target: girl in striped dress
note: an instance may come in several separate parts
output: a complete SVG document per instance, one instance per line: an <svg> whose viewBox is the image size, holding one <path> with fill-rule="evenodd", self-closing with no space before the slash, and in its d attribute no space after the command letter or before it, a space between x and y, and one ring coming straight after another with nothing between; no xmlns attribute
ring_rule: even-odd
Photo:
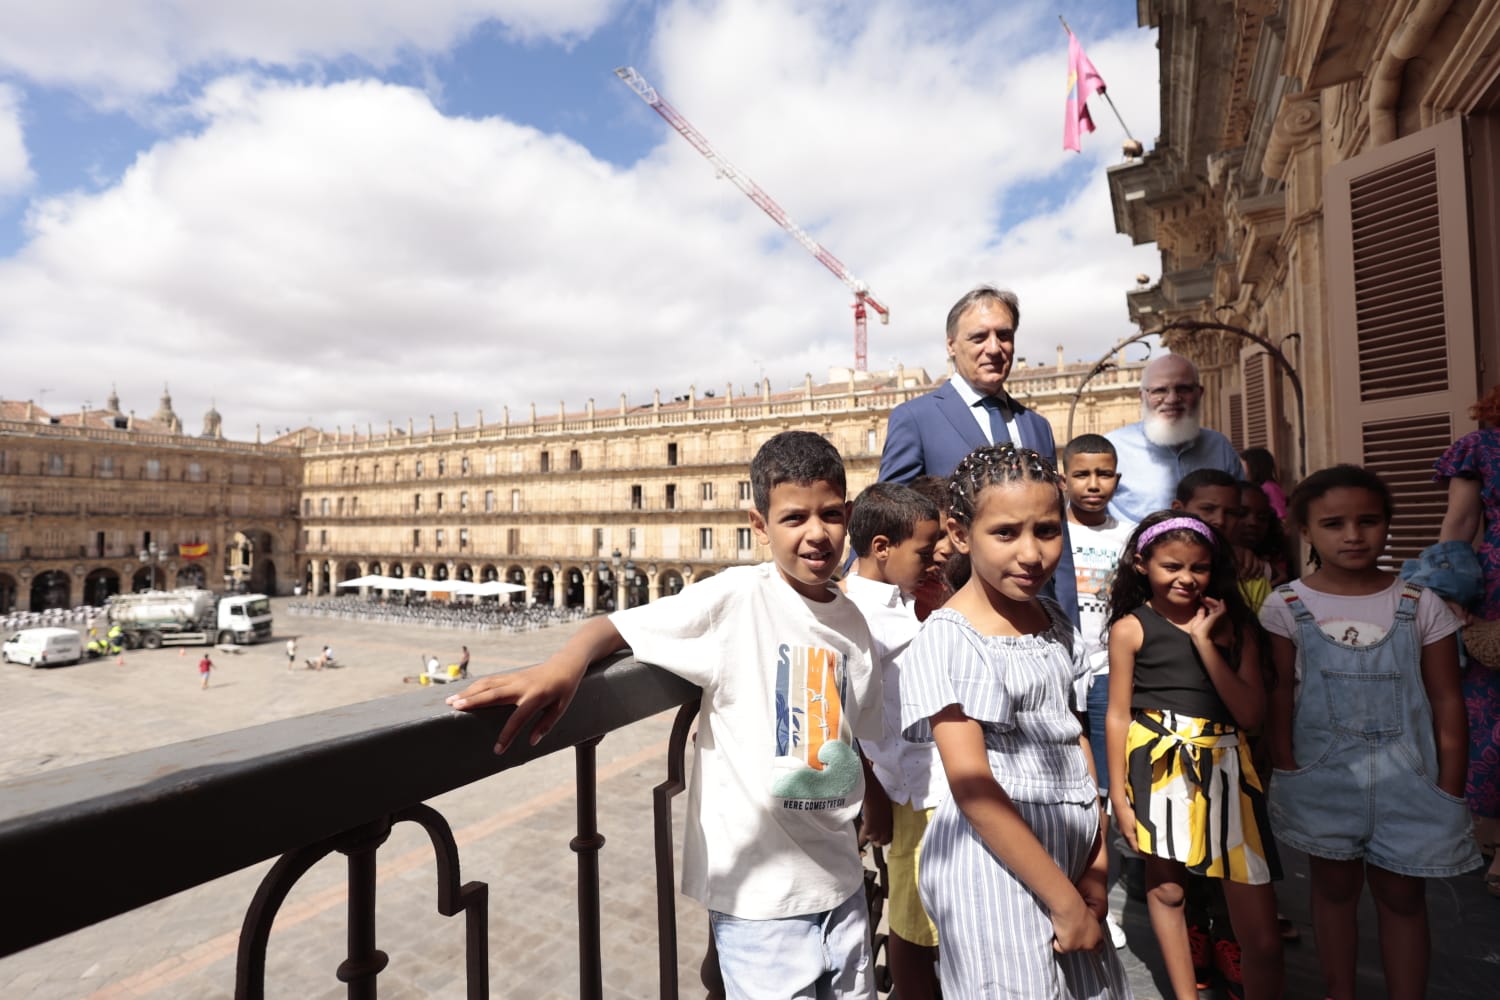
<svg viewBox="0 0 1500 1000"><path fill-rule="evenodd" d="M1246 1000L1281 996L1282 954L1271 880L1281 875L1268 825L1265 796L1242 731L1262 724L1268 700L1260 669L1253 620L1240 595L1231 545L1204 522L1176 511L1163 511L1144 518L1125 547L1111 588L1108 614L1110 670L1106 734L1112 810L1126 841L1145 858L1148 911L1177 1000L1194 1000L1198 995L1184 908L1187 873L1220 879L1242 958L1241 969Z"/></svg>
<svg viewBox="0 0 1500 1000"><path fill-rule="evenodd" d="M1007 445L977 449L960 463L950 484L951 514L947 523L956 548L970 559L971 576L944 606L931 615L909 648L902 679L902 722L906 739L936 742L951 792L929 824L919 859L919 894L938 928L941 977L944 994L964 998L1129 998L1129 982L1100 925L1107 912L1106 863L1097 793L1081 725L1072 705L1073 682L1088 669L1077 632L1055 602L1038 596L1059 562L1063 544L1063 494L1053 466L1036 452Z"/></svg>

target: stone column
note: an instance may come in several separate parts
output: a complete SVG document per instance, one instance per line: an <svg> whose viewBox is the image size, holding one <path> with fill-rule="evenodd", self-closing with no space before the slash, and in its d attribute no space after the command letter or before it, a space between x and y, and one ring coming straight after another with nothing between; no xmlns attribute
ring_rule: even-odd
<svg viewBox="0 0 1500 1000"><path fill-rule="evenodd" d="M584 611L590 615L596 612L598 604L597 597L598 575L591 562L583 568L584 600Z"/></svg>
<svg viewBox="0 0 1500 1000"><path fill-rule="evenodd" d="M565 572L560 564L555 563L552 568L553 584L553 608L560 611L566 607L566 581Z"/></svg>
<svg viewBox="0 0 1500 1000"><path fill-rule="evenodd" d="M523 568L524 576L524 585L526 588L525 599L524 603L528 605L535 602L535 592L536 568L528 566Z"/></svg>

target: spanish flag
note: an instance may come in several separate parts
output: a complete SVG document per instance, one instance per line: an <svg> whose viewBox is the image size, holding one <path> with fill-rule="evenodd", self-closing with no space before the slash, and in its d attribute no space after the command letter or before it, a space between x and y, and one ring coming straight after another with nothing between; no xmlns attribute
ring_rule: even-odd
<svg viewBox="0 0 1500 1000"><path fill-rule="evenodd" d="M201 558L207 555L209 550L209 543L178 543L178 553L181 558L192 560Z"/></svg>

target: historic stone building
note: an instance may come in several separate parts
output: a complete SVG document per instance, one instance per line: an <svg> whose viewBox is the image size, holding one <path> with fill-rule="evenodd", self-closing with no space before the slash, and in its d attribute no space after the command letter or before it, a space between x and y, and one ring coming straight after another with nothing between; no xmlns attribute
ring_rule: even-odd
<svg viewBox="0 0 1500 1000"><path fill-rule="evenodd" d="M1399 496L1392 551L1406 556L1435 538L1445 496L1430 483L1431 463L1448 443L1474 427L1466 409L1496 380L1500 341L1500 283L1492 282L1500 256L1500 4L1468 0L1140 0L1140 23L1159 29L1162 131L1151 153L1109 170L1117 229L1161 248L1161 280L1128 295L1129 313L1142 330L1165 330L1167 344L1201 364L1219 425L1241 446L1268 446L1279 457L1286 479L1342 460L1365 464L1385 474ZM1299 402L1290 370L1301 380L1303 400Z"/></svg>
<svg viewBox="0 0 1500 1000"><path fill-rule="evenodd" d="M157 585L237 586L284 594L299 586L316 595L340 591L338 583L371 574L518 583L531 601L593 609L642 603L732 565L764 559L748 527L750 457L765 439L784 429L810 429L826 435L846 458L852 496L875 479L890 408L935 386L925 372L899 370L869 375L840 372L838 380L773 393L767 383L750 395L689 393L682 398L566 411L459 420L354 432L303 429L264 444L223 440L217 412L207 416L203 435L188 436L166 399L151 421L107 409L54 416L27 402L0 405L0 552L0 610L91 603L117 591L144 588L155 570ZM1016 365L1008 388L1051 421L1059 441L1074 433L1106 431L1138 418L1139 363L1065 364L1059 351L1057 366Z"/></svg>

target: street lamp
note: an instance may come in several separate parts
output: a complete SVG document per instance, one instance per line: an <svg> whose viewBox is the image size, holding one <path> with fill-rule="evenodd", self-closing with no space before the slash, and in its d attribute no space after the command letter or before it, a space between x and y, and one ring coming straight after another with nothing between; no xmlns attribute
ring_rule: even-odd
<svg viewBox="0 0 1500 1000"><path fill-rule="evenodd" d="M147 589L152 589L156 587L157 576L160 571L160 566L165 554L158 546L156 542L152 541L147 544L138 555L139 562L150 570L150 578Z"/></svg>

